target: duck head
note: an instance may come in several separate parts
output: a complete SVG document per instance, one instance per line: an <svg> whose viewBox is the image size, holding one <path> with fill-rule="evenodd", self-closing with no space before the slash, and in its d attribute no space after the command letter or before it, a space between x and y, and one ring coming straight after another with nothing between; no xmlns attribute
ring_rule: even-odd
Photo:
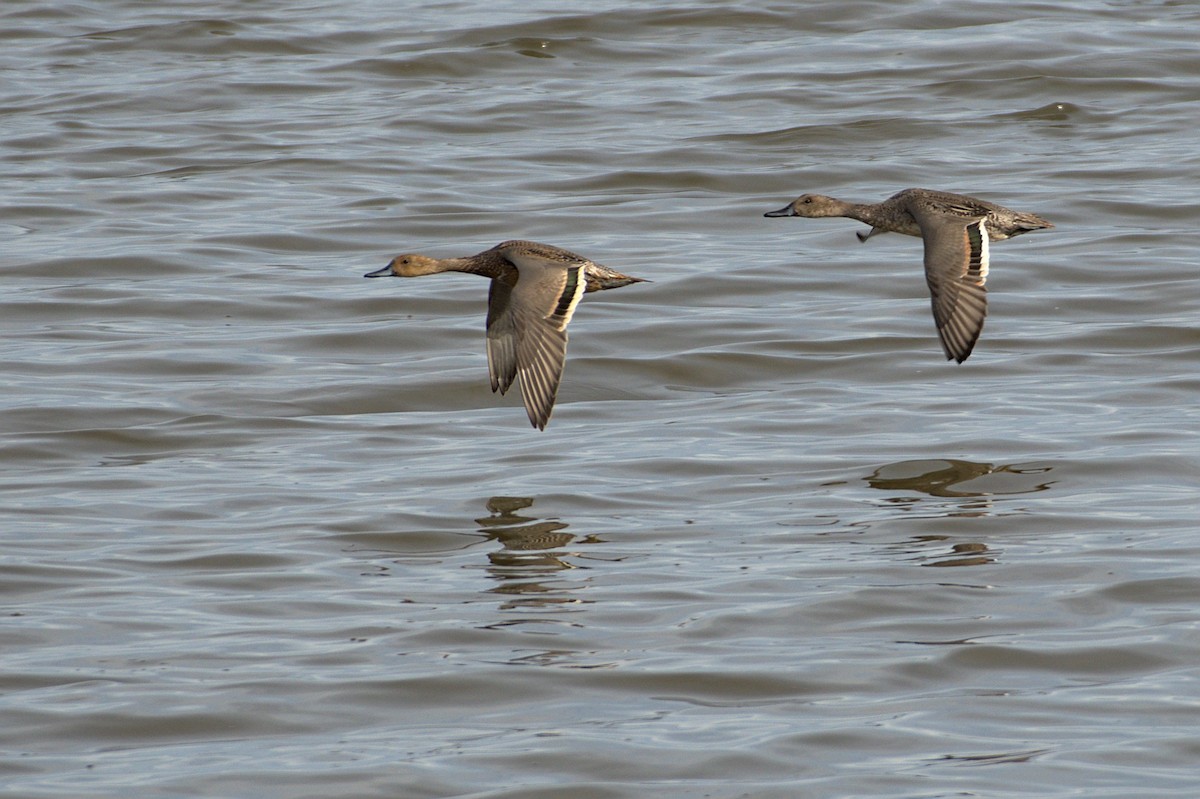
<svg viewBox="0 0 1200 799"><path fill-rule="evenodd" d="M413 277L431 274L442 270L438 259L416 254L405 254L394 257L384 268L366 274L363 276L369 278L394 276L397 277Z"/></svg>
<svg viewBox="0 0 1200 799"><path fill-rule="evenodd" d="M810 218L831 217L844 215L845 203L824 195L816 194L806 194L801 196L781 209L765 213L764 217L789 217L794 216Z"/></svg>

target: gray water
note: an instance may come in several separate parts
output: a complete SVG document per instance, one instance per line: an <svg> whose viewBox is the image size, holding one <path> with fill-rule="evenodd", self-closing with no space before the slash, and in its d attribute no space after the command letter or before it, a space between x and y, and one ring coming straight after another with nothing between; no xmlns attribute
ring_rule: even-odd
<svg viewBox="0 0 1200 799"><path fill-rule="evenodd" d="M1200 599L1197 218L1200 5L1189 2L715 2L259 3L6 2L0 8L1 328L0 467L0 797L1193 797L1200 793ZM652 282L587 296L575 315L564 385L547 432L531 430L518 396L490 394L482 336L487 283L467 274L408 281L361 279L400 251L465 256L512 237L548 241ZM965 192L1048 217L1057 227L993 246L989 320L972 358L960 367L943 359L929 311L918 240L890 234L859 244L854 221L762 218L804 191L872 201L913 185Z"/></svg>

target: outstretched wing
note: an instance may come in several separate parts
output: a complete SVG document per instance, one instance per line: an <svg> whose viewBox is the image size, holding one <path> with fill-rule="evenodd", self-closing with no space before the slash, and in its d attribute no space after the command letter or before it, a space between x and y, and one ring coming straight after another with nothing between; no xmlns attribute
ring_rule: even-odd
<svg viewBox="0 0 1200 799"><path fill-rule="evenodd" d="M988 235L984 218L966 219L956 215L929 211L915 215L923 235L925 276L931 293L933 314L946 357L961 363L969 357L982 330L987 313L986 280L989 266Z"/></svg>
<svg viewBox="0 0 1200 799"><path fill-rule="evenodd" d="M511 310L512 302L512 287L500 280L493 278L489 292L486 345L491 385L493 392L505 393L511 385L517 374L517 332L514 315Z"/></svg>
<svg viewBox="0 0 1200 799"><path fill-rule="evenodd" d="M488 349L493 388L504 392L511 383L514 375L520 378L523 401L531 423L540 429L544 429L550 417L564 368L568 338L566 328L586 288L584 273L586 261L565 262L546 258L527 251L512 251L504 254L517 267L518 279L512 287L494 280L489 306Z"/></svg>

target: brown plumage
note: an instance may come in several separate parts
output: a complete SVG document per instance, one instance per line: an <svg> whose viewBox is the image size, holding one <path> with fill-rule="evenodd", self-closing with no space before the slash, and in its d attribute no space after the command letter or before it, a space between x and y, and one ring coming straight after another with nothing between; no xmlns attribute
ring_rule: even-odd
<svg viewBox="0 0 1200 799"><path fill-rule="evenodd" d="M884 232L894 232L923 238L925 248L925 274L931 294L933 313L946 357L961 363L969 357L981 332L987 312L986 281L989 264L988 242L1007 239L1035 230L1054 227L1051 223L1034 214L1014 211L995 204L964 195L925 189L905 189L880 203L851 203L823 195L805 194L780 210L765 213L767 217L797 216L810 218L847 217L872 225L868 234L857 234L862 241Z"/></svg>
<svg viewBox="0 0 1200 799"><path fill-rule="evenodd" d="M563 372L568 338L566 328L584 293L616 288L644 280L623 274L553 245L517 240L504 242L483 252L467 257L439 259L417 254L399 255L382 269L369 273L365 277L414 277L451 271L481 275L490 279L487 322L487 351L492 391L503 393L519 378L523 400L530 422L542 430L549 421Z"/></svg>

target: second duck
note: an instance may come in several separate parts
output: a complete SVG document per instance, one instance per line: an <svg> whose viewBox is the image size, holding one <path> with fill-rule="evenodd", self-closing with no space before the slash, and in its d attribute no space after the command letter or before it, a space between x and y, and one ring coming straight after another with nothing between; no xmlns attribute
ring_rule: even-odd
<svg viewBox="0 0 1200 799"><path fill-rule="evenodd" d="M931 293L934 318L946 357L961 363L969 357L981 332L987 312L985 283L989 267L989 240L1004 240L1030 231L1054 227L1051 223L1032 213L1014 211L995 204L964 195L911 187L877 203L853 203L818 194L804 194L782 209L763 214L768 217L848 217L871 225L869 233L857 235L862 242L879 233L894 232L923 238L925 276Z"/></svg>

